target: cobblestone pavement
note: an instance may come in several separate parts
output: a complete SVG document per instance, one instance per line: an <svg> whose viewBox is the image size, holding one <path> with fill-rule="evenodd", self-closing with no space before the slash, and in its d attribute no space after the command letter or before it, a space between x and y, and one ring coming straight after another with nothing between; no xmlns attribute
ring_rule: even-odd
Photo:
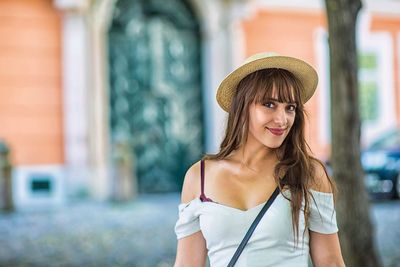
<svg viewBox="0 0 400 267"><path fill-rule="evenodd" d="M87 202L70 204L62 209L57 210L27 211L10 214L0 214L0 266L12 267L17 266L94 266L98 267L105 266L161 267L172 266L175 258L176 244L176 239L173 228L178 215L179 194L168 194L167 195L143 196L131 203L121 204ZM376 230L378 234L377 244L384 261L384 267L400 267L400 253L398 244L400 239L400 201L374 203L372 209L372 215L376 224Z"/></svg>
<svg viewBox="0 0 400 267"><path fill-rule="evenodd" d="M374 202L371 207L372 211L371 215L372 217L372 221L375 227L376 235L376 244L384 267L400 267L400 199L395 201L384 201Z"/></svg>

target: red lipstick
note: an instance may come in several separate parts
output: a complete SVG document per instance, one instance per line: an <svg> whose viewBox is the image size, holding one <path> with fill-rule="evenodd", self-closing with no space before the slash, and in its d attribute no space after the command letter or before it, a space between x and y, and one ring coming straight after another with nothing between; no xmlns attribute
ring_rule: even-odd
<svg viewBox="0 0 400 267"><path fill-rule="evenodd" d="M284 133L285 129L275 128L267 128L272 134L280 136L281 135Z"/></svg>

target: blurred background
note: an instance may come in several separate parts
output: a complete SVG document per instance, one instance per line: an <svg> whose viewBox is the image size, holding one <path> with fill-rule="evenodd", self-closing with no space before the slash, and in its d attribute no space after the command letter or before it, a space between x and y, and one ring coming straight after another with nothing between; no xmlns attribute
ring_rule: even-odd
<svg viewBox="0 0 400 267"><path fill-rule="evenodd" d="M330 149L330 98L328 37L324 2L318 0L0 0L0 209L0 266L173 266L177 241L173 229L177 219L182 181L187 168L204 154L217 152L225 127L226 114L215 101L215 93L220 81L248 56L256 52L271 51L304 59L316 67L320 78L316 95L305 105L309 114L306 131L307 140L314 154L329 165ZM365 187L370 196L372 220L376 231L376 245L385 266L400 266L400 131L400 0L366 0L358 18L357 31L362 128L361 139L363 149L361 158L365 173Z"/></svg>

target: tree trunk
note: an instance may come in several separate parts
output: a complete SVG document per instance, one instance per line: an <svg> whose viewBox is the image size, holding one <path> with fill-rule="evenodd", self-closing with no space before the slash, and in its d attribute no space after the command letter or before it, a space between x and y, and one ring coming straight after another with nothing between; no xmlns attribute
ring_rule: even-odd
<svg viewBox="0 0 400 267"><path fill-rule="evenodd" d="M333 177L337 183L339 190L339 195L337 205L339 232L343 256L347 267L365 267L380 266L373 240L374 231L370 218L368 197L364 185L363 172L360 160L360 132L361 126L359 108L356 39L356 19L362 4L360 0L325 0L329 27L330 64L331 82L331 114L332 144L331 160L333 171Z"/></svg>

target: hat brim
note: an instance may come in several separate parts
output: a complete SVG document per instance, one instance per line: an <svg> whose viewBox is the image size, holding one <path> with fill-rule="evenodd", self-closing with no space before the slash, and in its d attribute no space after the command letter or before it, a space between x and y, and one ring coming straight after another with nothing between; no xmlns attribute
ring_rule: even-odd
<svg viewBox="0 0 400 267"><path fill-rule="evenodd" d="M314 68L306 62L296 58L284 56L268 56L270 57L261 58L244 64L229 74L221 83L217 91L216 99L218 103L225 111L229 112L231 102L236 90L236 88L240 81L249 74L258 70L269 68L279 68L287 70L294 74L299 79L302 84L303 88L301 95L302 102L305 103L311 98L315 91L318 83L318 74Z"/></svg>

